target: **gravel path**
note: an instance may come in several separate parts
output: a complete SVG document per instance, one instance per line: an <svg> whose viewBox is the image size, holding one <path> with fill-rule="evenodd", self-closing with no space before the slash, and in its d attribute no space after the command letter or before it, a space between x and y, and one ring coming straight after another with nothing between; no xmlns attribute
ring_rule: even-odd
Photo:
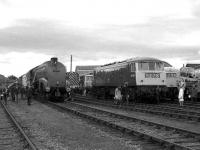
<svg viewBox="0 0 200 150"><path fill-rule="evenodd" d="M8 106L13 113L22 125L26 130L26 133L30 136L32 140L37 146L41 150L138 150L155 149L159 149L150 145L132 137L127 136L112 130L106 127L101 126L80 118L71 114L63 113L45 105L35 101L34 100L32 106L27 106L25 101L22 100L17 104L14 102L9 101Z"/></svg>

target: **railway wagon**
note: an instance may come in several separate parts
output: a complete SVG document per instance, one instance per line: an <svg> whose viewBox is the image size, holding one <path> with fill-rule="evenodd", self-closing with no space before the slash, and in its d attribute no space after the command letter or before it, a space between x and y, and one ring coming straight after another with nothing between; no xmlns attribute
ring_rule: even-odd
<svg viewBox="0 0 200 150"><path fill-rule="evenodd" d="M99 98L100 96L112 98L114 97L114 90L116 87L123 86L124 83L127 83L129 88L130 98L130 102L131 100L138 101L142 101L155 102L156 100L156 88L159 87L161 91L166 85L166 75L164 69L166 62L162 61L158 59L147 57L138 57L130 59L119 62L116 62L109 64L101 66L95 69L94 74L94 80L93 84L94 88L94 92Z"/></svg>
<svg viewBox="0 0 200 150"><path fill-rule="evenodd" d="M180 72L179 70L172 67L164 67L164 68L166 75L166 86L165 91L163 97L164 97L168 100L174 100L178 98L178 88L180 81Z"/></svg>
<svg viewBox="0 0 200 150"><path fill-rule="evenodd" d="M64 65L62 63L58 62L58 59L54 57L49 61L47 61L40 65L30 70L29 72L22 76L22 80L23 86L33 86L34 92L38 94L46 97L47 99L55 101L63 101L66 93L66 69Z"/></svg>

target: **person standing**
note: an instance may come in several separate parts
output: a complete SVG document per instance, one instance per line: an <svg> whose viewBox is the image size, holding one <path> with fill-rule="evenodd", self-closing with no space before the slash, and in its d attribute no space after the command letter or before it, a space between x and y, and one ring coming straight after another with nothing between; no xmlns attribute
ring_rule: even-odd
<svg viewBox="0 0 200 150"><path fill-rule="evenodd" d="M14 94L15 90L14 92L14 87L11 87L10 89L11 99L14 103L15 99L15 92Z"/></svg>
<svg viewBox="0 0 200 150"><path fill-rule="evenodd" d="M197 93L198 93L197 89L197 85L193 85L191 93L191 101L194 102L197 100L197 95L198 97Z"/></svg>
<svg viewBox="0 0 200 150"><path fill-rule="evenodd" d="M129 102L129 94L128 83L126 82L124 82L124 87L123 85L121 93L122 95L122 100L124 103L125 101L128 106Z"/></svg>
<svg viewBox="0 0 200 150"><path fill-rule="evenodd" d="M86 96L87 91L85 87L83 91L83 96Z"/></svg>
<svg viewBox="0 0 200 150"><path fill-rule="evenodd" d="M17 85L14 90L15 98L15 99L18 104L18 99L19 89Z"/></svg>
<svg viewBox="0 0 200 150"><path fill-rule="evenodd" d="M3 100L3 96L4 98L3 93L3 89L1 89L0 92L1 96L0 94L1 98L1 100Z"/></svg>
<svg viewBox="0 0 200 150"><path fill-rule="evenodd" d="M121 106L122 97L121 92L121 88L119 87L118 86L115 90L115 95L114 100L115 98L114 104L120 104Z"/></svg>
<svg viewBox="0 0 200 150"><path fill-rule="evenodd" d="M159 86L157 86L156 89L156 100L159 105L160 102L160 94L161 90Z"/></svg>
<svg viewBox="0 0 200 150"><path fill-rule="evenodd" d="M32 87L27 87L26 91L27 101L27 105L31 105L32 91Z"/></svg>
<svg viewBox="0 0 200 150"><path fill-rule="evenodd" d="M4 89L3 94L3 98L6 106L7 104L7 89Z"/></svg>
<svg viewBox="0 0 200 150"><path fill-rule="evenodd" d="M21 96L21 98L22 100L24 95L22 94L24 94L23 89L24 91L23 87L20 87L19 91Z"/></svg>
<svg viewBox="0 0 200 150"><path fill-rule="evenodd" d="M179 91L178 100L179 98L179 103L181 107L183 106L184 98L184 88L182 87L180 87Z"/></svg>

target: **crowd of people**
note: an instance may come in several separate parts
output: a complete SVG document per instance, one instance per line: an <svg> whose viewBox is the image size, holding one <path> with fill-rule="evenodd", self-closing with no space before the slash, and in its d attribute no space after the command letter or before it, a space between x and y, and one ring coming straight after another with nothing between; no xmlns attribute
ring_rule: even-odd
<svg viewBox="0 0 200 150"><path fill-rule="evenodd" d="M128 84L126 81L123 86L116 87L115 92L114 100L114 104L120 105L120 106L125 103L128 104L129 104L129 96L130 92L128 88ZM192 101L196 101L197 93L198 92L195 92L196 87L193 87L192 93L189 93L187 88L185 88L185 83L183 82L181 82L179 87L178 88L179 91L177 96L179 103L180 107L183 107L184 99L190 100L189 99ZM158 85L155 90L156 98L157 103L159 103L161 98L161 89Z"/></svg>
<svg viewBox="0 0 200 150"><path fill-rule="evenodd" d="M120 105L120 106L124 103L126 103L128 106L129 102L129 92L130 92L128 88L128 83L126 82L124 82L124 85L120 87L120 86L115 89L114 103Z"/></svg>
<svg viewBox="0 0 200 150"><path fill-rule="evenodd" d="M0 90L1 99L1 101L2 99L7 106L7 101L10 100L10 101L18 103L19 101L19 99L25 100L26 98L27 102L27 105L31 105L31 98L33 94L33 91L31 85L30 87L22 88L24 87L14 86L13 87L5 88Z"/></svg>
<svg viewBox="0 0 200 150"><path fill-rule="evenodd" d="M4 100L4 102L7 106L7 101L10 100L17 103L19 102L19 97L23 100L27 99L27 105L31 105L31 99L33 95L33 91L32 86L27 87L25 88L18 86L12 86L14 87L6 88L0 90L1 100ZM125 81L123 86L116 87L115 91L114 100L114 104L118 105L122 106L121 105L125 103L128 105L129 103L129 96L130 92L128 87L128 83L126 82ZM189 91L185 88L185 84L183 83L181 83L179 87L179 91L178 96L179 103L182 108L184 100L185 97L189 98L188 97L193 101L195 101L196 93L198 92L192 92L192 93L187 95L187 91ZM74 93L72 89L71 88L67 88L66 91L66 101L73 101L73 97ZM160 96L161 90L159 86L157 86L156 89L156 97L158 104L160 101ZM85 88L83 91L83 96L85 96L87 95L87 91ZM193 89L192 91L194 91ZM195 87L194 88L195 90Z"/></svg>

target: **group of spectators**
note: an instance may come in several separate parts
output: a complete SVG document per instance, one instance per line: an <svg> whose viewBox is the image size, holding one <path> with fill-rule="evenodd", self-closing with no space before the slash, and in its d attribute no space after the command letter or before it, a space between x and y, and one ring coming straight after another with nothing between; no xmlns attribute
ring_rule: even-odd
<svg viewBox="0 0 200 150"><path fill-rule="evenodd" d="M126 102L126 104L129 104L129 91L127 82L126 81L122 87L118 87L115 89L114 104L117 104L121 106L122 104ZM188 100L189 99L193 100L191 101L196 101L197 92L194 90L197 88L193 87L193 89L191 93L192 94L188 94L188 89L185 88L185 84L183 83L181 83L179 89L178 97L179 103L181 107L183 106L184 98ZM156 95L156 99L157 103L159 103L161 98L160 95L161 97L161 88L158 86L157 86L155 91Z"/></svg>
<svg viewBox="0 0 200 150"><path fill-rule="evenodd" d="M115 99L114 103L120 105L120 106L124 103L129 104L129 93L128 84L126 81L123 86L120 87L120 86L115 89L115 94L114 101Z"/></svg>
<svg viewBox="0 0 200 150"><path fill-rule="evenodd" d="M31 105L31 98L33 94L33 92L32 87L28 87L24 88L22 87L14 86L9 88L5 88L1 90L0 89L1 100L4 100L6 105L7 105L7 101L8 99L14 102L18 103L19 101L19 97L20 95L21 99L23 99L27 98L27 104L30 105Z"/></svg>

